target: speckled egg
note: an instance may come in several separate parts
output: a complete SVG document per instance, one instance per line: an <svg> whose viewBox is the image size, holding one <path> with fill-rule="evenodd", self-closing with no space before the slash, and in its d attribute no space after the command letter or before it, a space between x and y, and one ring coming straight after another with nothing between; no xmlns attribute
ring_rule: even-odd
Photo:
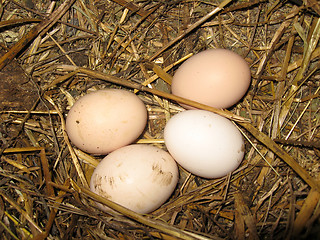
<svg viewBox="0 0 320 240"><path fill-rule="evenodd" d="M96 91L83 96L78 99L69 111L66 121L66 130L71 142L83 151L94 154L106 154L119 148L132 143L142 134L147 122L147 111L143 102L132 92L120 89L107 89Z"/></svg>

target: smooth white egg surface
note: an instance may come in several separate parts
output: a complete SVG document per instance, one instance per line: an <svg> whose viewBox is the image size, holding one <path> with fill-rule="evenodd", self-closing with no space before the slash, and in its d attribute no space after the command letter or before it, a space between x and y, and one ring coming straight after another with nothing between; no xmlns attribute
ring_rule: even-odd
<svg viewBox="0 0 320 240"><path fill-rule="evenodd" d="M148 213L156 209L164 203L170 196L174 190L178 181L179 174L177 164L168 152L153 146L145 144L133 144L118 149L106 156L98 165L94 171L90 183L90 189L97 194L134 211L140 213ZM111 210L101 204L97 205L103 210L108 211Z"/></svg>
<svg viewBox="0 0 320 240"><path fill-rule="evenodd" d="M132 92L120 89L106 89L96 91L83 96L77 100L68 113L66 121L66 131L72 143L82 150L94 154L106 154L126 145L130 144L138 138L145 128L147 121L147 111L143 102Z"/></svg>
<svg viewBox="0 0 320 240"><path fill-rule="evenodd" d="M244 143L242 135L233 123L229 120L221 116L211 112L203 110L187 110L174 115L167 123L164 130L164 136L165 144L169 152L178 163L184 168L190 172L201 177L208 178L216 178L224 176L236 169L240 164L244 155Z"/></svg>

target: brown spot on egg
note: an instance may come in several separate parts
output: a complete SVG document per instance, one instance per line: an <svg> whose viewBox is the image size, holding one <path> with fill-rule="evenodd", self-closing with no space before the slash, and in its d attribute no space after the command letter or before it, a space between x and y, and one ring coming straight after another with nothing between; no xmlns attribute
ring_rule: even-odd
<svg viewBox="0 0 320 240"><path fill-rule="evenodd" d="M140 209L138 210L143 209L143 205L141 203L137 203L136 205L136 209Z"/></svg>
<svg viewBox="0 0 320 240"><path fill-rule="evenodd" d="M100 187L101 188L102 181L102 177L101 176L96 174L95 176L94 174L94 185L95 189L99 188Z"/></svg>
<svg viewBox="0 0 320 240"><path fill-rule="evenodd" d="M162 157L161 160L164 160L162 161L167 162L167 159Z"/></svg>
<svg viewBox="0 0 320 240"><path fill-rule="evenodd" d="M107 193L104 189L102 185L103 185L102 182L102 176L101 176L97 174L92 177L94 177L93 182L94 188L94 192L103 197L107 198L111 198L112 197L108 194Z"/></svg>
<svg viewBox="0 0 320 240"><path fill-rule="evenodd" d="M162 174L163 172L160 166L156 164L157 165L152 165L152 170L156 172L159 172L159 174Z"/></svg>
<svg viewBox="0 0 320 240"><path fill-rule="evenodd" d="M112 189L113 188L115 187L115 182L113 177L109 177L108 180L108 182Z"/></svg>
<svg viewBox="0 0 320 240"><path fill-rule="evenodd" d="M241 152L245 152L245 144L243 143L241 148Z"/></svg>
<svg viewBox="0 0 320 240"><path fill-rule="evenodd" d="M236 152L240 154L241 153L245 152L245 145L244 142L241 146L241 148Z"/></svg>
<svg viewBox="0 0 320 240"><path fill-rule="evenodd" d="M152 165L152 181L155 182L156 182L163 186L167 186L171 183L173 176L174 175L170 172L166 172L162 170L161 165L160 167L157 163L156 165Z"/></svg>
<svg viewBox="0 0 320 240"><path fill-rule="evenodd" d="M125 182L127 178L126 176L120 175L119 174L119 179L123 182Z"/></svg>

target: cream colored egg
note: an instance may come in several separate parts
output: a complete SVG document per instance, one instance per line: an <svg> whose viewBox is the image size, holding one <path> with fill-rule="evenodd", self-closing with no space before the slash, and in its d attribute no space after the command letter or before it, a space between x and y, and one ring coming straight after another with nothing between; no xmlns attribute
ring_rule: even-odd
<svg viewBox="0 0 320 240"><path fill-rule="evenodd" d="M244 155L244 142L241 134L234 124L229 120L212 112L201 110L187 110L174 115L167 123L164 130L164 136L165 144L169 152L178 163L184 168L190 172L201 177L208 178L216 178L224 176L233 171L240 165Z"/></svg>
<svg viewBox="0 0 320 240"><path fill-rule="evenodd" d="M106 154L119 148L129 144L136 140L141 134L146 126L147 118L147 111L144 104L136 95L129 91L118 89L107 89L105 90L101 90L85 95L77 100L68 113L66 121L66 127L67 133L72 143L82 150L94 154Z"/></svg>
<svg viewBox="0 0 320 240"><path fill-rule="evenodd" d="M245 94L249 87L251 80L251 75L249 67L246 61L239 55L229 50L223 49L210 49L199 53L186 60L178 69L175 73L173 77L171 89L173 94L182 97L214 107L219 108L229 108L238 102ZM192 108L188 106L183 106L190 110Z"/></svg>
<svg viewBox="0 0 320 240"><path fill-rule="evenodd" d="M133 144L116 150L104 158L95 169L91 178L90 187L91 191L138 213L148 213L156 209L164 203L170 197L176 186L178 179L178 168L173 158L165 151L159 148L150 145L142 144ZM97 205L103 210L108 211L111 210L101 204Z"/></svg>

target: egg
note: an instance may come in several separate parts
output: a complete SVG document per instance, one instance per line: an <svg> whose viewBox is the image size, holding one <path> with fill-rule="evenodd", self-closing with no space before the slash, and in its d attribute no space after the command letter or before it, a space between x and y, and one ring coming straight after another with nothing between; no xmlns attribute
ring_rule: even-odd
<svg viewBox="0 0 320 240"><path fill-rule="evenodd" d="M103 159L98 165L94 171L90 183L90 190L107 199L117 203L138 213L148 213L156 209L164 203L170 196L174 190L178 181L178 168L176 163L169 153L155 146L144 144L133 144L118 149L112 152ZM107 211L111 209L101 204L97 204L101 209Z"/></svg>
<svg viewBox="0 0 320 240"><path fill-rule="evenodd" d="M194 55L183 63L174 74L171 87L171 91L175 95L217 108L228 108L238 103L248 90L251 80L251 76L250 69L246 61L239 55L231 50L223 49L209 49ZM191 106L181 105L188 109L193 109Z"/></svg>
<svg viewBox="0 0 320 240"><path fill-rule="evenodd" d="M165 144L169 152L172 156L183 168L196 175L205 178L216 178L224 176L233 171L239 166L244 156L244 143L242 135L234 124L229 120L221 116L211 112L203 110L186 110L175 115L168 121L164 129L164 138Z"/></svg>
<svg viewBox="0 0 320 240"><path fill-rule="evenodd" d="M90 93L79 98L74 104L67 115L66 124L66 131L72 143L80 149L86 152L94 154L106 154L126 145L130 144L138 138L145 128L147 121L147 111L143 102L132 92L120 89L105 89Z"/></svg>

